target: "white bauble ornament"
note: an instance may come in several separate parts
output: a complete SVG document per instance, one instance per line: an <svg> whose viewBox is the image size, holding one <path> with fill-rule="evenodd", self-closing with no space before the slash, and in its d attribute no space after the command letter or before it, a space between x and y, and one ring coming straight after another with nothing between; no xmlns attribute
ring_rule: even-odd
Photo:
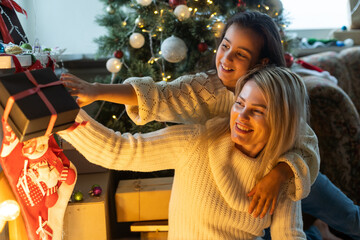
<svg viewBox="0 0 360 240"><path fill-rule="evenodd" d="M221 36L221 35L223 31L224 27L225 29L225 24L223 22L219 21L218 21L216 22L215 22L212 28L212 32L213 31L216 38L222 37Z"/></svg>
<svg viewBox="0 0 360 240"><path fill-rule="evenodd" d="M111 13L111 15L115 13L115 10L113 6L112 5L108 5L106 8L106 10L110 15Z"/></svg>
<svg viewBox="0 0 360 240"><path fill-rule="evenodd" d="M147 6L151 4L152 2L152 0L136 0L138 4L142 5L143 6Z"/></svg>
<svg viewBox="0 0 360 240"><path fill-rule="evenodd" d="M144 36L140 33L132 33L130 37L129 42L131 46L132 47L137 49L140 48L144 45L145 41L145 40Z"/></svg>
<svg viewBox="0 0 360 240"><path fill-rule="evenodd" d="M350 47L354 46L354 40L350 38L344 40L344 45L348 47Z"/></svg>
<svg viewBox="0 0 360 240"><path fill-rule="evenodd" d="M122 66L122 62L117 58L110 58L106 63L106 67L109 72L114 73L118 73L120 70Z"/></svg>
<svg viewBox="0 0 360 240"><path fill-rule="evenodd" d="M162 55L166 61L173 63L177 63L181 61L187 56L187 52L188 48L183 40L177 37L171 36L163 41L161 48Z"/></svg>
<svg viewBox="0 0 360 240"><path fill-rule="evenodd" d="M189 8L185 5L179 5L175 8L174 13L176 17L177 17L179 21L182 21L188 19L190 17L190 13Z"/></svg>

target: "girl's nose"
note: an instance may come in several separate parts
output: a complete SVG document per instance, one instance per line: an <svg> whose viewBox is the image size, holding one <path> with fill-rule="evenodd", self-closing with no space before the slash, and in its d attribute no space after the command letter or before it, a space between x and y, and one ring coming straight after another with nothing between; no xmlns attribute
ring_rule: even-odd
<svg viewBox="0 0 360 240"><path fill-rule="evenodd" d="M232 62L233 60L233 55L231 51L227 51L224 55L224 57L226 60L227 61Z"/></svg>

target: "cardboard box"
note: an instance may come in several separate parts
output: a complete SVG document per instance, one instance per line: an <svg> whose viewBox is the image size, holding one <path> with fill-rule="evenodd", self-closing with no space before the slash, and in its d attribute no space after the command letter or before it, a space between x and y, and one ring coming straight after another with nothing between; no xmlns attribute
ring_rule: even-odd
<svg viewBox="0 0 360 240"><path fill-rule="evenodd" d="M105 240L110 239L110 228L108 214L108 197L109 171L104 173L88 174L79 174L74 190L75 191L82 191L84 198L82 202L72 202L68 204L64 218L64 229L63 240L73 240L88 239ZM94 184L98 184L102 189L102 194L98 197L91 197L88 193L91 188Z"/></svg>
<svg viewBox="0 0 360 240"><path fill-rule="evenodd" d="M348 30L344 31L338 30L333 33L333 37L338 40L343 41L350 38L350 39L354 40L354 45L360 45L360 29L350 29L352 30Z"/></svg>
<svg viewBox="0 0 360 240"><path fill-rule="evenodd" d="M117 189L115 196L115 200L117 216L117 221L120 222L145 221L156 220L161 220L168 219L168 211L172 185L173 177L164 177L162 178L155 178L131 180L120 180Z"/></svg>
<svg viewBox="0 0 360 240"><path fill-rule="evenodd" d="M49 124L51 113L46 105L37 93L36 93L15 101L8 118L8 122L14 132L21 142L44 135ZM73 98L62 84L43 88L40 89L56 110L57 114L57 118L52 132L64 130L71 126L74 122L79 111L79 107ZM0 76L0 113L2 116L9 97L15 94L36 87L27 77L24 73L14 73ZM50 68L43 69L37 70L31 72L38 84L46 84L57 81L59 80Z"/></svg>

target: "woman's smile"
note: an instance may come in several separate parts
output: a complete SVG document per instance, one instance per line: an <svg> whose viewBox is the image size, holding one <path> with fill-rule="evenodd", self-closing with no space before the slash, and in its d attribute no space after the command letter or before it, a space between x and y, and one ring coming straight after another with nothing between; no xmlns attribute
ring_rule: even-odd
<svg viewBox="0 0 360 240"><path fill-rule="evenodd" d="M253 132L253 130L240 123L236 122L235 126L235 130L240 133L247 134Z"/></svg>

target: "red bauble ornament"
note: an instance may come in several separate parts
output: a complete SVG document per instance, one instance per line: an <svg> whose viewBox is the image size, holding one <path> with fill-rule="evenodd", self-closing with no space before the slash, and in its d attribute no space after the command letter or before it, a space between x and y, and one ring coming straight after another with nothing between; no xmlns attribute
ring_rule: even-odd
<svg viewBox="0 0 360 240"><path fill-rule="evenodd" d="M204 42L200 42L202 43L199 43L197 47L198 47L198 51L200 52L204 52L208 49L208 45Z"/></svg>
<svg viewBox="0 0 360 240"><path fill-rule="evenodd" d="M186 0L169 0L169 4L171 8L174 8L179 5L184 5L188 4L186 2Z"/></svg>
<svg viewBox="0 0 360 240"><path fill-rule="evenodd" d="M284 55L286 63L286 67L290 68L293 64L294 62L294 58L291 53L285 53Z"/></svg>
<svg viewBox="0 0 360 240"><path fill-rule="evenodd" d="M120 50L118 50L114 52L114 57L121 59L123 56L123 52Z"/></svg>
<svg viewBox="0 0 360 240"><path fill-rule="evenodd" d="M246 7L246 3L242 0L238 0L237 7Z"/></svg>

